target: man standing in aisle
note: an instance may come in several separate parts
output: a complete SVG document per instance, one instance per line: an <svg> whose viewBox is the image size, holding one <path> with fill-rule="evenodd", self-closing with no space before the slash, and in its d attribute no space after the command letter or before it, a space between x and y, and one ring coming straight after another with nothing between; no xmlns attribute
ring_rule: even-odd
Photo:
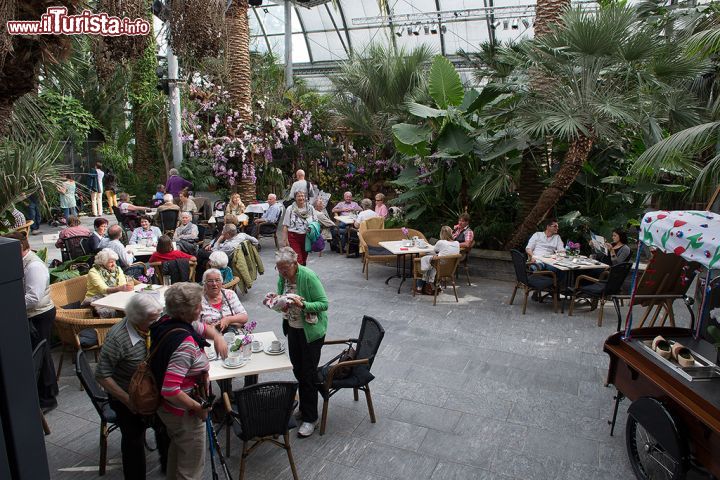
<svg viewBox="0 0 720 480"><path fill-rule="evenodd" d="M103 216L102 195L104 191L103 180L105 174L101 168L102 166L101 162L96 162L94 167L89 170L88 175L88 187L91 194L92 216Z"/></svg>

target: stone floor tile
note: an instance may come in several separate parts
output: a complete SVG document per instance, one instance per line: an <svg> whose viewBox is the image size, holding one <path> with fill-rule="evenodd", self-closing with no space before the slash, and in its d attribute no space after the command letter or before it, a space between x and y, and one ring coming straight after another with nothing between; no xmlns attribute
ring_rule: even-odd
<svg viewBox="0 0 720 480"><path fill-rule="evenodd" d="M422 404L404 399L390 416L391 418L416 425L427 427L443 431L451 432L459 420L462 414L458 412L437 407Z"/></svg>
<svg viewBox="0 0 720 480"><path fill-rule="evenodd" d="M528 434L528 427L524 426L482 417L475 415L463 414L453 433L479 440L482 442L501 444L509 448L522 451Z"/></svg>
<svg viewBox="0 0 720 480"><path fill-rule="evenodd" d="M353 436L361 437L371 441L414 451L417 450L428 432L427 428L387 418L380 420L376 423L371 423L367 417L358 427L353 434Z"/></svg>
<svg viewBox="0 0 720 480"><path fill-rule="evenodd" d="M469 465L486 469L490 467L498 445L498 441L490 441L485 438L475 436L457 435L459 434L429 430L424 440L419 449L419 452L453 462Z"/></svg>
<svg viewBox="0 0 720 480"><path fill-rule="evenodd" d="M377 443L371 443L362 453L355 465L355 467L374 474L381 475L391 478L412 480L421 479L429 479L438 462L436 458L427 455L423 455Z"/></svg>
<svg viewBox="0 0 720 480"><path fill-rule="evenodd" d="M510 477L508 477L475 467L450 462L442 461L438 463L430 480L510 480Z"/></svg>
<svg viewBox="0 0 720 480"><path fill-rule="evenodd" d="M509 449L500 447L497 451L491 465L490 470L497 473L525 480L548 480L561 478L567 468L567 464L554 458L548 457L537 457Z"/></svg>
<svg viewBox="0 0 720 480"><path fill-rule="evenodd" d="M525 441L525 445L523 452L536 457L551 457L556 459L563 460L568 463L575 463L587 465L594 467L599 467L599 444L597 441L589 440L565 433L561 435L554 431L529 427Z"/></svg>

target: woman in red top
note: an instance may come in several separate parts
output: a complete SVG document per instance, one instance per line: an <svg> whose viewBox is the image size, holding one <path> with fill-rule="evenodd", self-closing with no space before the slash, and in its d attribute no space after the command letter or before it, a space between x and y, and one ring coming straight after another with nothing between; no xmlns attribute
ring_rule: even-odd
<svg viewBox="0 0 720 480"><path fill-rule="evenodd" d="M168 235L164 235L159 238L156 252L151 255L149 262L162 262L180 259L185 259L196 260L196 258L182 251L173 249L172 239Z"/></svg>

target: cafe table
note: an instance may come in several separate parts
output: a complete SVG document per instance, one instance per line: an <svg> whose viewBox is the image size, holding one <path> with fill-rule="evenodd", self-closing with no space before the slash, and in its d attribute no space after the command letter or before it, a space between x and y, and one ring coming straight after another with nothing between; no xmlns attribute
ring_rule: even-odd
<svg viewBox="0 0 720 480"><path fill-rule="evenodd" d="M208 376L210 381L217 381L222 393L232 394L232 378L245 377L245 386L257 383L257 379L260 374L291 370L293 367L288 355L287 345L285 341L285 352L275 355L270 355L263 351L252 354L250 360L240 368L226 368L222 360L215 354L213 342L209 341L212 347L206 347L206 353L211 360ZM270 345L272 341L277 340L275 333L271 331L252 333L253 340L261 341L264 348ZM231 423L232 419L227 415L222 423L226 431L226 454L230 456Z"/></svg>
<svg viewBox="0 0 720 480"><path fill-rule="evenodd" d="M334 218L337 221L343 223L347 225L353 225L357 217L358 216L352 215L335 215Z"/></svg>
<svg viewBox="0 0 720 480"><path fill-rule="evenodd" d="M597 270L605 270L610 267L606 264L582 255L572 256L573 257L555 254L543 257L538 257L538 261L555 268L560 271L567 272L565 276L565 284L562 292L566 297L570 290L571 275L574 278L576 272L580 271ZM565 299L563 299L560 310L564 312L564 307Z"/></svg>
<svg viewBox="0 0 720 480"><path fill-rule="evenodd" d="M123 291L112 293L106 296L92 302L90 306L109 308L122 312L124 312L130 299L138 295L151 295L164 307L165 303L164 294L168 287L157 285L152 285L152 290L146 290L147 284L139 284L134 287L132 291Z"/></svg>
<svg viewBox="0 0 720 480"><path fill-rule="evenodd" d="M245 209L245 213L249 213L262 215L269 207L269 204L265 202L266 203L255 203L247 205Z"/></svg>
<svg viewBox="0 0 720 480"><path fill-rule="evenodd" d="M413 257L435 253L434 246L426 242L421 240L418 246L411 244L409 240L400 240L396 241L382 241L378 244L396 256L396 273L385 280L386 285L393 278L401 278L398 288L398 294L400 293L402 285L407 278L406 271L406 257L410 255L410 265L412 269Z"/></svg>
<svg viewBox="0 0 720 480"><path fill-rule="evenodd" d="M140 257L147 257L146 261L152 254L156 252L156 246L149 246L137 244L132 244L125 247L127 252L137 259ZM173 243L173 249L175 246Z"/></svg>

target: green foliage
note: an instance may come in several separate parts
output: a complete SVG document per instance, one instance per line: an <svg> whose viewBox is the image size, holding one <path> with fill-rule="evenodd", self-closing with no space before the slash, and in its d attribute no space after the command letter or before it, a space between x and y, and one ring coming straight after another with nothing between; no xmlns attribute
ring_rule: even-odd
<svg viewBox="0 0 720 480"><path fill-rule="evenodd" d="M69 138L76 147L80 147L87 138L90 131L94 128L100 128L100 125L91 113L84 108L80 101L70 96L63 95L51 90L41 92L39 99L41 103L41 107L46 114L49 121L53 124L58 126L60 137Z"/></svg>
<svg viewBox="0 0 720 480"><path fill-rule="evenodd" d="M55 267L49 270L50 278L50 283L56 283L71 279L82 275L81 269L87 270L88 266L87 262L91 259L91 255L76 257L75 259L66 261Z"/></svg>
<svg viewBox="0 0 720 480"><path fill-rule="evenodd" d="M428 91L438 107L444 109L450 106L458 106L463 101L464 95L464 91L460 77L454 67L446 57L442 56L435 56L430 70L430 74L428 80Z"/></svg>

